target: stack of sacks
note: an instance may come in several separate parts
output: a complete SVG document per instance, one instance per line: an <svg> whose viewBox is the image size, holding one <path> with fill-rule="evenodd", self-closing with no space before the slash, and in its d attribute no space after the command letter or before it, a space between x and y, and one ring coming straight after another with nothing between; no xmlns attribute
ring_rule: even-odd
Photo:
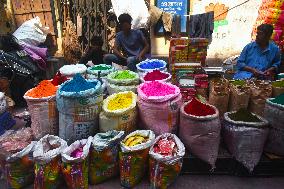
<svg viewBox="0 0 284 189"><path fill-rule="evenodd" d="M39 85L34 88L31 89L25 93L24 98L26 100L31 116L31 120L32 122L31 127L33 131L34 135L36 139L39 139L47 134L58 135L58 112L56 106L56 97L57 87L53 85L51 81L45 80L44 80L39 83Z"/></svg>
<svg viewBox="0 0 284 189"><path fill-rule="evenodd" d="M108 75L107 76L107 90L110 95L115 93L127 91L131 91L135 93L137 92L137 86L139 83L139 77L137 73L128 70L124 70L122 71L117 71L113 72Z"/></svg>
<svg viewBox="0 0 284 189"><path fill-rule="evenodd" d="M166 69L167 63L165 61L157 59L148 59L144 61L143 61L136 65L138 72L139 75L142 75L148 72L155 70L166 71L167 67Z"/></svg>
<svg viewBox="0 0 284 189"><path fill-rule="evenodd" d="M284 0L263 0L261 6L259 10L259 14L254 27L252 35L253 39L255 39L257 30L257 26L264 23L271 24L274 26L274 31L271 39L275 41L278 45L283 41L283 37L284 11Z"/></svg>
<svg viewBox="0 0 284 189"><path fill-rule="evenodd" d="M176 86L168 83L156 81L148 82L141 84L138 88L138 103L139 113L141 121L141 127L154 131L155 134L174 133L177 131L178 124L179 110L182 104L182 98L180 93L180 89Z"/></svg>
<svg viewBox="0 0 284 189"><path fill-rule="evenodd" d="M113 94L106 98L103 102L103 110L100 114L99 121L100 131L103 132L114 130L121 130L127 132L125 133L129 133L135 130L136 128L137 111L136 109L137 95L134 93L130 91L125 91L127 92L122 92Z"/></svg>

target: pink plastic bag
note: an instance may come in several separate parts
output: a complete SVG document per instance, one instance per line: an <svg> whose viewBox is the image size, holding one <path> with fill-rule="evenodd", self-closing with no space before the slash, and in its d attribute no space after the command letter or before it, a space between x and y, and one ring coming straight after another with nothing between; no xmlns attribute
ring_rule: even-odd
<svg viewBox="0 0 284 189"><path fill-rule="evenodd" d="M176 98L168 100L164 102L149 102L145 101L140 98L138 98L138 102L139 112L141 120L141 127L147 129L151 130L157 135L163 134L166 133L176 133L178 125L179 114L179 110L182 104L182 97L180 93Z"/></svg>

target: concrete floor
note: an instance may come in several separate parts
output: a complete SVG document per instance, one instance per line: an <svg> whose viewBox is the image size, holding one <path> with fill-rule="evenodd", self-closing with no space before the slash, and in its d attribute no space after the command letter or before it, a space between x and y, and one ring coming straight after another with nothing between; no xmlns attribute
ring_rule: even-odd
<svg viewBox="0 0 284 189"><path fill-rule="evenodd" d="M241 177L223 176L216 176L186 175L178 177L177 181L168 189L284 189L284 177L260 178ZM112 179L102 184L88 187L91 189L115 189L124 188L120 186L119 178L115 178L117 179ZM134 189L145 189L149 188L149 182L145 179ZM0 189L5 189L3 181L0 184ZM31 189L34 187L31 186L24 189Z"/></svg>

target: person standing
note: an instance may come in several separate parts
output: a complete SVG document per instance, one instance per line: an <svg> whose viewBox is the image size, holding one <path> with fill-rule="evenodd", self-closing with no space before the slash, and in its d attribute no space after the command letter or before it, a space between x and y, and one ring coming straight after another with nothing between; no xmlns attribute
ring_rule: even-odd
<svg viewBox="0 0 284 189"><path fill-rule="evenodd" d="M149 45L147 41L142 32L143 31L131 29L131 27L132 17L128 14L124 13L126 14L121 14L118 18L121 31L117 33L113 50L114 54L106 54L104 57L104 62L107 64L111 64L112 62L116 63L120 65L127 66L129 70L134 71L136 71L136 64L144 59L145 59L145 55L149 48Z"/></svg>
<svg viewBox="0 0 284 189"><path fill-rule="evenodd" d="M249 79L253 77L260 79L265 79L272 78L278 72L281 62L280 49L274 42L270 41L273 31L273 26L269 24L262 24L257 28L257 32L256 41L252 42L245 46L237 62L237 66L238 72L234 75L234 79Z"/></svg>

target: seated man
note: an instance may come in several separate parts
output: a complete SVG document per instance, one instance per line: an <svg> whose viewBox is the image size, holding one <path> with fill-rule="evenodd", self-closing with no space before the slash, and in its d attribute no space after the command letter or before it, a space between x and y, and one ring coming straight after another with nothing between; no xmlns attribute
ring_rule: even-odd
<svg viewBox="0 0 284 189"><path fill-rule="evenodd" d="M99 36L93 36L91 40L91 44L89 48L88 47L85 53L80 60L80 64L84 64L88 66L93 66L97 64L102 64L103 62L103 57L106 53L103 49L102 51L103 42L102 38Z"/></svg>
<svg viewBox="0 0 284 189"><path fill-rule="evenodd" d="M144 59L145 57L146 52L148 51L149 45L143 34L140 30L135 30L131 29L131 25L132 17L128 14L121 14L118 18L121 31L117 33L113 50L114 54L109 54L105 55L104 60L105 64L110 64L113 62L121 65L125 65L127 66L129 70L134 71L136 70L136 64ZM122 50L123 54L119 51Z"/></svg>
<svg viewBox="0 0 284 189"><path fill-rule="evenodd" d="M271 79L278 70L280 66L280 51L277 45L274 44L274 42L270 41L271 36L273 32L273 26L269 24L263 24L257 27L257 34L255 42L252 42L245 46L237 62L238 72L234 75L234 79L249 79L253 77L260 79Z"/></svg>

